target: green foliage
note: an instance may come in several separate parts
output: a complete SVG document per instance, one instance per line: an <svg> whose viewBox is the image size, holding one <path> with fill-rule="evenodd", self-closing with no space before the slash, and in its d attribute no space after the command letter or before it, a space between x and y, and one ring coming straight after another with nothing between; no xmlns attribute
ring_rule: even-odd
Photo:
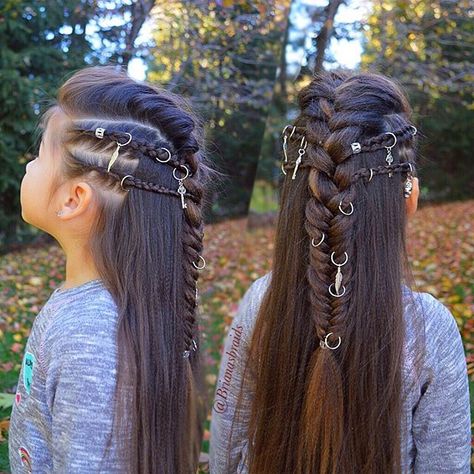
<svg viewBox="0 0 474 474"><path fill-rule="evenodd" d="M9 0L0 7L0 42L2 46L0 54L0 126L2 132L0 136L0 242L5 244L15 240L28 239L32 234L20 218L19 194L20 184L26 162L33 158L38 148L36 129L39 113L48 105L65 73L84 64L83 58L86 48L84 36L77 35L68 44L60 29L65 25L64 11L72 11L77 2L45 2L33 4L26 2Z"/></svg>
<svg viewBox="0 0 474 474"><path fill-rule="evenodd" d="M15 396L13 394L5 393L0 393L0 410L7 409L11 408L13 404Z"/></svg>

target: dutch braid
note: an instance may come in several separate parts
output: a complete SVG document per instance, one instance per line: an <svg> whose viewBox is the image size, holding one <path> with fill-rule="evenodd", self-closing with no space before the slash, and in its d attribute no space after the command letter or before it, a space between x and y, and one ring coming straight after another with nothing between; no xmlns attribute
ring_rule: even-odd
<svg viewBox="0 0 474 474"><path fill-rule="evenodd" d="M344 278L345 294L335 299L326 291L336 277L337 269L331 262L331 254L337 263L346 253L349 258L355 254L350 237L355 217L344 215L340 208L356 200L354 184L361 179L377 175L412 171L410 159L415 155L411 147L405 146L414 138L413 127L404 117L393 113L394 104L401 112L405 104L387 103L387 113L401 127L392 131L397 138L397 146L403 145L405 154L398 154L407 161L386 166L382 165L369 169L356 167L357 160L348 142L350 136L358 138L365 135L367 124L380 122L380 114L367 109L363 121L360 117L360 111L345 110L340 106L344 103L338 97L338 86L343 85L342 89L347 91L349 87L343 73L333 73L323 82L313 82L299 94L301 115L295 122L294 141L304 136L308 143L305 160L297 167L309 169L308 178L309 197L305 212L305 227L309 241L309 264L307 274L312 315L317 335L321 341L328 333L333 333L333 339L343 334L346 326L352 275L351 266L344 267ZM390 146L394 138L383 132L362 141L360 152L371 152ZM295 162L288 162L285 169L295 169Z"/></svg>
<svg viewBox="0 0 474 474"><path fill-rule="evenodd" d="M304 165L309 167L308 182L309 197L305 210L305 227L309 240L309 265L307 271L311 317L314 323L317 335L321 340L331 330L333 313L332 304L332 299L327 290L332 278L332 267L330 259L330 249L333 244L331 232L333 221L337 212L337 203L335 209L330 208L338 191L333 179L336 166L333 160L322 145L332 133L328 127L328 118L333 112L333 104L334 88L341 79L335 78L336 85L328 82L324 84L311 86L300 94L299 104L302 111L301 118L294 124L298 126L305 124L305 136L308 143ZM311 242L319 242L323 234L327 237L318 247L314 246Z"/></svg>
<svg viewBox="0 0 474 474"><path fill-rule="evenodd" d="M299 117L283 130L284 174L271 279L258 313L249 349L249 364L257 378L249 425L249 473L254 474L281 472L332 474L346 472L400 472L400 434L403 421L401 388L404 320L401 282L405 251L406 210L403 195L403 174L414 170L414 127L409 123L410 107L401 89L391 80L379 74L333 71L320 73L298 93ZM290 177L284 169L293 169Z"/></svg>
<svg viewBox="0 0 474 474"><path fill-rule="evenodd" d="M349 204L358 208L357 183L369 170L358 170L358 156L345 152L351 143L367 132L363 126L375 119L372 111L368 110L366 120L356 119L352 111L344 109L344 94L339 90L348 91L347 79L334 73L323 83L315 82L300 94L299 101L306 127L308 178L309 197L305 210L305 229L308 235L309 247L309 263L307 271L309 310L321 348L313 353L310 365L308 393L317 393L332 384L331 399L344 401L343 352L335 350L343 343L349 345L351 335L351 297L354 284L354 272L357 253L352 235L360 210L344 213L344 208ZM312 398L305 398L300 424L304 433L310 433L316 419L318 427L324 426L320 410L316 409ZM340 424L337 434L332 440L320 434L323 441L322 451L331 450L336 453L343 449L343 418L336 418L331 421ZM304 453L304 445L299 445L297 472L306 472L314 463L313 453ZM366 140L364 150L369 151L385 146L391 137L384 134L379 138ZM342 292L331 293L331 284L337 280L338 263L343 264ZM387 167L378 167L371 173L380 174L403 169L403 164ZM328 458L320 458L321 473L329 469ZM397 134L402 137L410 132L408 124ZM340 405L341 414L349 408Z"/></svg>

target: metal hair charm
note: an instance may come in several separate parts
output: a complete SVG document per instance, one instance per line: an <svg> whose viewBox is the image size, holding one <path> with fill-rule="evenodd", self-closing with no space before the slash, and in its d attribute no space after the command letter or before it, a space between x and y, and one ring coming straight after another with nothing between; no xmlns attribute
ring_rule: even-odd
<svg viewBox="0 0 474 474"><path fill-rule="evenodd" d="M205 268L206 264L205 258L200 255L199 256L199 261L202 261L202 265L197 265L194 261L192 262L194 267L199 270L201 270Z"/></svg>
<svg viewBox="0 0 474 474"><path fill-rule="evenodd" d="M168 149L164 147L160 147L159 150L163 150L166 152L167 158L165 159L160 159L157 155L155 158L158 162L162 163L166 163L171 160L172 155L169 149Z"/></svg>
<svg viewBox="0 0 474 474"><path fill-rule="evenodd" d="M335 279L335 283L331 283L329 287L329 291L332 296L337 297L342 297L345 293L346 289L344 285L342 285L342 278L343 276L340 267L341 267L346 264L348 260L348 256L347 252L344 252L346 258L345 258L344 262L340 264L335 262L334 259L335 252L331 252L331 262L338 267ZM331 289L334 284L335 290L335 294ZM342 293L339 293L340 287L341 289L341 284L343 289Z"/></svg>
<svg viewBox="0 0 474 474"><path fill-rule="evenodd" d="M353 142L355 143L351 143L351 148L353 153L356 154L360 153L361 151L361 144L358 142Z"/></svg>
<svg viewBox="0 0 474 474"><path fill-rule="evenodd" d="M319 247L317 246L321 245L325 238L325 235L322 231L322 236L320 240L317 244L314 243L315 239L313 237L311 240L311 245L314 247Z"/></svg>
<svg viewBox="0 0 474 474"><path fill-rule="evenodd" d="M133 178L133 176L129 175L125 175L121 180L120 185L122 189L123 190L129 192L129 189L124 187L124 183L127 178Z"/></svg>
<svg viewBox="0 0 474 474"><path fill-rule="evenodd" d="M191 352L191 350L194 351L196 351L198 347L194 339L192 339L191 349L187 350L186 349L183 353L183 357L186 358L188 358Z"/></svg>
<svg viewBox="0 0 474 474"><path fill-rule="evenodd" d="M284 160L281 165L281 169L284 175L286 175L287 174L284 168L284 164L288 162L287 150L288 144L288 140L292 138L292 137L295 132L296 128L294 125L289 137L286 133L287 129L291 126L290 125L286 125L282 132L283 138L283 148Z"/></svg>
<svg viewBox="0 0 474 474"><path fill-rule="evenodd" d="M389 166L393 163L393 157L391 151L391 149L395 146L397 142L397 138L395 134L391 132L388 132L384 133L393 136L394 140L394 142L392 145L388 146L385 147L387 151L386 161ZM387 175L390 177L392 177L393 173L391 172Z"/></svg>
<svg viewBox="0 0 474 474"><path fill-rule="evenodd" d="M129 138L127 142L123 143L116 142L117 146L111 157L108 165L107 170L109 173L113 164L114 164L118 157L120 148L130 143L132 139L132 135L127 132L123 132L126 133L129 137ZM96 136L97 134L97 128L96 130ZM103 136L103 131L102 134Z"/></svg>
<svg viewBox="0 0 474 474"><path fill-rule="evenodd" d="M181 199L182 207L183 209L187 208L187 204L185 201L184 197L187 191L183 183L185 179L189 176L189 170L187 166L183 164L179 165L179 167L184 169L186 173L183 177L179 177L176 175L176 171L180 168L174 168L173 171L173 177L179 182L177 192L181 195Z"/></svg>
<svg viewBox="0 0 474 474"><path fill-rule="evenodd" d="M410 171L408 172L407 177L404 184L404 197L407 198L411 195L413 187L413 180L412 175L413 169L411 163L409 163Z"/></svg>
<svg viewBox="0 0 474 474"><path fill-rule="evenodd" d="M292 180L294 180L295 179L298 168L301 163L303 155L305 154L308 143L305 138L303 136L300 144L300 148L298 150L298 157L295 163L294 172L293 170Z"/></svg>
<svg viewBox="0 0 474 474"><path fill-rule="evenodd" d="M349 211L351 212L345 212L342 208L342 200L341 200L338 207L341 213L348 216L352 214L354 211L354 207L352 203L353 202L349 202L351 210Z"/></svg>

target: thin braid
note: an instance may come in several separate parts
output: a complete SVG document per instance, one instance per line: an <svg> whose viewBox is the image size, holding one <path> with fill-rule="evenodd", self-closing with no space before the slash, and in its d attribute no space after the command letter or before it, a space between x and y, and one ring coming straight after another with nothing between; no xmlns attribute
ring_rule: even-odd
<svg viewBox="0 0 474 474"><path fill-rule="evenodd" d="M373 176L383 174L387 174L400 172L405 173L410 172L415 170L415 163L406 161L405 162L389 165L382 165L377 167L369 168L362 168L353 173L351 179L351 183L354 183L359 180L365 178L370 178L371 174ZM308 158L305 162L298 165L298 169L314 168L314 160ZM295 168L295 162L291 161L284 165L284 169L291 170ZM411 164L412 168L408 165Z"/></svg>
<svg viewBox="0 0 474 474"><path fill-rule="evenodd" d="M185 161L174 154L169 150L172 154L169 161L164 162L168 157L168 153L161 148L165 148L169 149L169 145L165 142L163 142L162 146L157 146L136 138L132 136L132 140L125 147L141 152L143 155L155 160L159 159L164 161L160 162L169 166L177 167L185 164ZM127 141L129 137L126 133L117 131L110 131L106 130L103 135L107 137L113 142L123 143ZM83 130L82 133L86 135L95 136L95 130Z"/></svg>
<svg viewBox="0 0 474 474"><path fill-rule="evenodd" d="M372 177L370 176L387 174L399 172L408 172L414 169L414 163L408 162L404 162L391 165L383 165L376 167L372 168L372 174L370 169L364 168L359 170L352 175L351 180L352 184L356 183L358 180ZM412 168L408 165L411 164Z"/></svg>
<svg viewBox="0 0 474 474"><path fill-rule="evenodd" d="M162 185L150 182L144 181L136 177L129 175L120 175L113 171L107 171L107 168L97 165L89 163L76 156L75 158L77 162L81 163L86 170L93 170L98 172L113 179L114 184L124 179L124 188L129 186L144 190L162 194L174 196L179 198L182 196L175 190L169 189ZM188 192L186 194L186 199L188 199L198 203L201 198L192 193Z"/></svg>
<svg viewBox="0 0 474 474"><path fill-rule="evenodd" d="M390 145L393 138L386 134L382 134L374 137L371 137L365 141L363 145L365 150L372 151L380 148L380 145L385 146ZM397 143L407 140L412 139L414 135L412 125L407 125L402 128L398 130L390 131L397 136Z"/></svg>
<svg viewBox="0 0 474 474"><path fill-rule="evenodd" d="M192 178L199 173L198 166L199 160L197 155L191 151L184 153L184 160L189 169L192 177L185 179L186 186L197 198L196 202L188 202L187 206L184 210L183 233L182 231L183 245L183 272L184 286L183 290L185 305L185 336L186 350L192 348L193 341L197 333L196 320L197 298L197 282L199 275L199 271L194 265L200 265L199 261L203 248L203 222L200 202L203 194L203 188L199 180Z"/></svg>

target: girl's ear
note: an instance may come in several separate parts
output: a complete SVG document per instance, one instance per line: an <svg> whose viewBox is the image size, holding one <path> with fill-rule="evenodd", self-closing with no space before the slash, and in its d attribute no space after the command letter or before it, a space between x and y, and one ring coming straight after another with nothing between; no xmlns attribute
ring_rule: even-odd
<svg viewBox="0 0 474 474"><path fill-rule="evenodd" d="M407 214L409 216L411 216L416 212L418 203L419 191L419 182L417 177L412 178L413 182L413 186L412 191L410 195L406 200L406 204Z"/></svg>
<svg viewBox="0 0 474 474"><path fill-rule="evenodd" d="M64 190L61 196L61 205L57 213L60 219L65 220L71 220L83 214L89 210L93 197L93 189L88 183L82 181L78 182L72 182L69 184L64 185Z"/></svg>

